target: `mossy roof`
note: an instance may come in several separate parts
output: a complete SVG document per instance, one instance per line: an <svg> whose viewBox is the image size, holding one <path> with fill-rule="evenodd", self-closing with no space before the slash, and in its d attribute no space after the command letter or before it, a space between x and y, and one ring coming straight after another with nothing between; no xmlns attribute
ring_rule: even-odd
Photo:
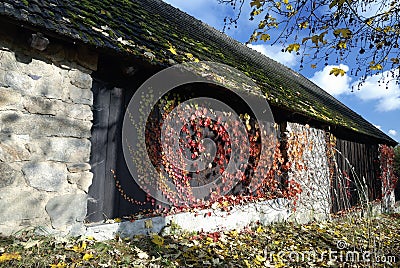
<svg viewBox="0 0 400 268"><path fill-rule="evenodd" d="M159 0L0 0L0 14L14 20L42 28L74 41L80 41L100 49L107 49L145 59L156 65L167 66L175 62L202 60L214 61L227 64L238 69L255 80L264 92L270 104L293 112L297 112L306 116L333 126L337 125L378 139L391 144L397 144L394 140L303 76L247 47L213 28L177 9Z"/></svg>

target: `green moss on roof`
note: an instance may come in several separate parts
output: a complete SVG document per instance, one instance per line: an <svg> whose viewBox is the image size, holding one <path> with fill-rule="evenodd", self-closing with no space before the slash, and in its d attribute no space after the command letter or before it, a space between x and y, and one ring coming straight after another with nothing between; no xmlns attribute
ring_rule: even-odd
<svg viewBox="0 0 400 268"><path fill-rule="evenodd" d="M14 8L14 14L6 13L0 9L0 13L18 20L26 20L33 25L50 29L55 29L61 35L82 41L95 47L112 49L116 51L143 58L154 64L165 66L169 64L171 59L178 63L189 60L188 54L193 55L192 59L209 60L224 63L237 68L256 81L271 104L333 125L337 125L393 143L392 139L338 101L305 78L284 66L259 54L184 13L159 0L40 0L1 0ZM22 17L19 9L24 9L34 16ZM55 20L54 12L62 15L66 20ZM31 2L38 6L42 12L37 13L30 4ZM155 57L146 57L145 52L150 53Z"/></svg>

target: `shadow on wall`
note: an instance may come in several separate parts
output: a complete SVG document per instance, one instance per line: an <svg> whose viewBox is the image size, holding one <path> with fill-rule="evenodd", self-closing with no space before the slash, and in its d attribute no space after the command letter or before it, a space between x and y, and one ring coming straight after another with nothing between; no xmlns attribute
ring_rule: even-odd
<svg viewBox="0 0 400 268"><path fill-rule="evenodd" d="M80 71L77 65L66 63L63 68L51 63L46 57L56 57L56 54L47 55L41 54L21 46L15 47L6 42L1 41L0 57L0 232L18 231L28 226L52 226L60 230L75 223L82 224L86 213L86 194L93 175L89 172L90 142L92 113L91 108L93 96L91 90L92 80L88 72ZM66 60L63 45L55 45L54 49L60 49L59 62ZM0 30L0 40L4 39Z"/></svg>

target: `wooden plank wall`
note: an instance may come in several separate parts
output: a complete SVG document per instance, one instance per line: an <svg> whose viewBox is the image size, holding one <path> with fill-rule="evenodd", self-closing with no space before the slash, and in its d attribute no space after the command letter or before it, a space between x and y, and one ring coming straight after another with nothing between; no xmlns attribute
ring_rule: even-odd
<svg viewBox="0 0 400 268"><path fill-rule="evenodd" d="M360 191L361 185L367 185L368 192L367 194L370 201L380 199L382 194L381 187L381 182L379 178L378 144L368 144L345 140L337 139L336 144L336 149L341 153L336 153L336 161L337 165L332 183L332 212L337 212L341 210L347 209L360 203Z"/></svg>
<svg viewBox="0 0 400 268"><path fill-rule="evenodd" d="M122 124L126 109L133 94L133 91L116 87L99 80L94 80L93 85L94 102L93 113L94 117L93 122L91 142L92 142L91 161L92 171L94 175L93 182L89 189L88 214L86 220L90 222L96 222L119 217L130 215L143 210L153 208L149 202L143 205L130 203L117 189L115 177L119 181L124 193L138 201L146 202L146 195L142 189L138 186L128 170L123 154L122 143Z"/></svg>

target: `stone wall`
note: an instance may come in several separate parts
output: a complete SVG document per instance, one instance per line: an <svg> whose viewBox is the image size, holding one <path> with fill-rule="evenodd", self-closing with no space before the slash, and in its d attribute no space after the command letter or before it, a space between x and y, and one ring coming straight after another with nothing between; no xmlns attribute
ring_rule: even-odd
<svg viewBox="0 0 400 268"><path fill-rule="evenodd" d="M288 122L287 127L287 141L289 146L288 151L288 160L291 164L291 168L289 172L289 179L300 183L302 191L296 205L296 210L292 218L299 222L307 222L311 220L320 220L328 218L330 213L331 207L330 182L329 170L327 152L327 145L325 139L325 131L295 123Z"/></svg>
<svg viewBox="0 0 400 268"><path fill-rule="evenodd" d="M34 226L50 232L59 231L72 233L81 232L86 214L87 191L92 181L89 162L91 145L90 141L93 97L91 89L92 85L91 71L88 67L95 67L96 55L83 54L79 49L58 44L51 40L47 49L41 52L11 37L0 30L0 233L8 234Z"/></svg>

